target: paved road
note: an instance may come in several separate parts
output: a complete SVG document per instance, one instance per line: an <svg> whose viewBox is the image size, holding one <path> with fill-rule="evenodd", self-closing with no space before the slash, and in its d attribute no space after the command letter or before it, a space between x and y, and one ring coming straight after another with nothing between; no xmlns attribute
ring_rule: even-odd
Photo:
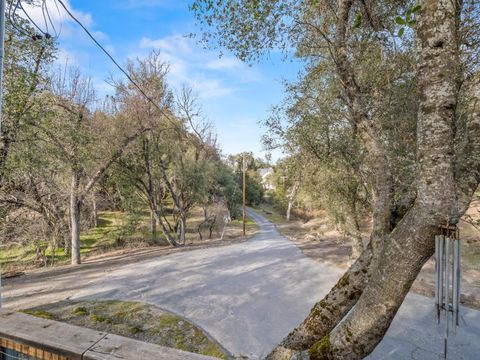
<svg viewBox="0 0 480 360"><path fill-rule="evenodd" d="M104 268L100 271L94 267L80 267L68 272L49 277L29 278L8 283L5 290L5 303L7 307L18 308L66 299L90 298L135 300L157 305L187 318L204 329L234 355L257 359L262 358L296 325L307 315L311 306L331 288L341 274L340 270L307 258L290 241L279 234L273 225L259 215L250 210L250 214L259 225L262 231L247 242L221 247L196 250L147 259L125 265ZM434 318L432 300L412 293L407 298L385 338L369 359L438 359L442 350L442 327L438 327ZM450 359L480 359L480 312L464 309L461 327L456 336L451 336Z"/></svg>

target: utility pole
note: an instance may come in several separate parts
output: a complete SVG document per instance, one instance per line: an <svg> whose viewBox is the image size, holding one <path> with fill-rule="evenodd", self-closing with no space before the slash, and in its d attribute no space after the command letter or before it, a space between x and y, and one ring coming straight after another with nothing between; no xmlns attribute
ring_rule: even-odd
<svg viewBox="0 0 480 360"><path fill-rule="evenodd" d="M0 140L2 137L2 127L3 113L2 109L3 105L3 78L4 56L4 48L5 30L6 26L5 25L6 17L5 13L6 7L6 0L0 0ZM2 289L1 278L2 274L1 269L1 263L0 265L0 308L2 308Z"/></svg>
<svg viewBox="0 0 480 360"><path fill-rule="evenodd" d="M242 167L243 177L243 235L245 238L246 234L246 173L247 167L246 162L245 155L243 155Z"/></svg>

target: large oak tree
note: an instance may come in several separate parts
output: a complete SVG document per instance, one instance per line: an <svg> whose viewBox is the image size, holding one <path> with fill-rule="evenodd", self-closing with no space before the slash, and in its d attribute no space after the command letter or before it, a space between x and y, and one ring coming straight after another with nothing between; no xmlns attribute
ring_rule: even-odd
<svg viewBox="0 0 480 360"><path fill-rule="evenodd" d="M269 359L289 359L295 356L303 356L315 359L357 359L368 355L382 339L422 266L434 252L434 237L447 222L454 226L466 210L480 181L480 157L479 76L477 64L471 57L478 49L477 19L478 8L459 1L427 0L418 5L408 1L366 1L348 0L326 1L216 1L196 0L191 7L205 31L205 39L211 44L224 46L246 60L257 58L267 50L279 46L287 48L293 44L299 56L330 70L343 90L340 99L348 114L348 120L368 154L374 200L372 209L373 227L369 245L326 297L316 304L307 318L269 355ZM414 52L417 64L414 70L417 112L412 115L416 127L415 140L411 149L414 176L406 191L395 182L396 153L390 149L391 141L378 116L381 108L381 87L368 81L371 75L362 64L363 57L376 49L385 62L393 54L410 49Z"/></svg>

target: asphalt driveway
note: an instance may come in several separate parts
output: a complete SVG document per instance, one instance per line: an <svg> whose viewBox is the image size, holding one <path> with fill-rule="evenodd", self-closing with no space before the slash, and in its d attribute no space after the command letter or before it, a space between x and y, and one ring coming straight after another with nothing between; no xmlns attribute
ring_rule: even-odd
<svg viewBox="0 0 480 360"><path fill-rule="evenodd" d="M226 246L194 250L107 267L83 266L73 268L67 272L52 272L52 276L29 276L8 282L4 290L5 307L18 309L68 299L115 299L139 301L156 305L185 317L204 329L224 347L237 357L256 359L262 358L292 329L306 316L314 303L323 297L342 274L340 269L307 258L293 243L279 234L274 225L262 216L249 209L249 213L260 226L260 232L247 242ZM433 309L433 299L410 293L384 339L369 359L439 359L443 350L443 326L437 325ZM452 333L450 339L450 359L480 359L480 312L462 308L462 323L456 335Z"/></svg>

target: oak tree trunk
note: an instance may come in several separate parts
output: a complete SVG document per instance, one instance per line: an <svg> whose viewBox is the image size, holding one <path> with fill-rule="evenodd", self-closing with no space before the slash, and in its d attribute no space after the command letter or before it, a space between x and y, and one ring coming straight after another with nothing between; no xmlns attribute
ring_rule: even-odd
<svg viewBox="0 0 480 360"><path fill-rule="evenodd" d="M460 65L458 53L458 24L461 2L427 0L423 2L419 19L417 44L419 91L421 95L417 123L417 169L416 198L410 209L393 219L392 202L393 187L388 172L378 173L383 169L387 169L375 132L375 128L363 111L361 92L356 84L346 51L346 26L354 0L339 0L335 48L337 70L347 94L350 113L366 147L374 162L372 170L375 181L374 187L375 199L372 241L357 261L323 300L316 304L305 321L296 329L269 355L268 359L360 359L369 354L382 339L422 266L431 256L434 250L434 236L439 233L439 226L449 222L454 225L465 211L480 180L480 106L474 105L466 127L468 140L459 150L454 148L455 128L455 112L460 84ZM360 274L352 269L368 254L368 264L360 272L366 271L362 282L357 276L353 282L351 276ZM353 284L359 284L348 301L340 296L344 286L350 286L350 292ZM480 86L474 83L472 93L480 98Z"/></svg>
<svg viewBox="0 0 480 360"><path fill-rule="evenodd" d="M299 181L295 181L292 188L290 193L288 197L288 205L286 215L286 220L289 221L290 221L291 217L291 213L293 206L294 203L298 193L300 185Z"/></svg>
<svg viewBox="0 0 480 360"><path fill-rule="evenodd" d="M92 199L92 209L93 223L93 227L96 228L98 227L98 212L96 199L95 194L93 194Z"/></svg>
<svg viewBox="0 0 480 360"><path fill-rule="evenodd" d="M352 248L351 259L355 259L359 257L362 253L364 249L363 238L362 240L361 234L357 233L351 236L352 245Z"/></svg>
<svg viewBox="0 0 480 360"><path fill-rule="evenodd" d="M286 213L286 220L289 221L290 221L291 216L291 212L293 205L293 203L290 199L288 202L288 205Z"/></svg>
<svg viewBox="0 0 480 360"><path fill-rule="evenodd" d="M368 281L370 265L373 257L373 252L371 246L368 246L323 299L314 305L307 318L278 345L267 358L269 360L288 360L299 354L304 350L308 349L325 336L340 322L356 303Z"/></svg>
<svg viewBox="0 0 480 360"><path fill-rule="evenodd" d="M179 222L179 242L183 244L185 244L186 238L186 227L187 217L185 213L181 212Z"/></svg>
<svg viewBox="0 0 480 360"><path fill-rule="evenodd" d="M71 265L77 265L81 263L80 252L80 228L81 224L80 222L81 202L79 198L80 176L77 171L73 171L70 192L70 208L71 242Z"/></svg>
<svg viewBox="0 0 480 360"><path fill-rule="evenodd" d="M157 221L155 217L154 212L152 209L150 212L150 218L151 216L150 223L150 228L152 236L152 239L155 243L157 240Z"/></svg>
<svg viewBox="0 0 480 360"><path fill-rule="evenodd" d="M170 245L174 246L178 246L177 242L171 234L169 230L166 226L164 221L162 219L160 212L157 208L157 206L156 202L152 202L154 203L150 205L154 207L151 209L152 213L155 218L157 224L160 225L160 228L166 240Z"/></svg>
<svg viewBox="0 0 480 360"><path fill-rule="evenodd" d="M417 36L419 89L421 96L417 124L417 198L413 207L404 217L388 237L371 277L356 305L339 326L309 349L310 359L360 359L371 353L384 336L417 275L423 265L431 256L434 250L434 237L439 231L439 226L450 219L459 218L454 212L456 205L454 167L454 114L458 93L458 73L459 67L456 28L457 3L447 0L429 0L423 2Z"/></svg>

